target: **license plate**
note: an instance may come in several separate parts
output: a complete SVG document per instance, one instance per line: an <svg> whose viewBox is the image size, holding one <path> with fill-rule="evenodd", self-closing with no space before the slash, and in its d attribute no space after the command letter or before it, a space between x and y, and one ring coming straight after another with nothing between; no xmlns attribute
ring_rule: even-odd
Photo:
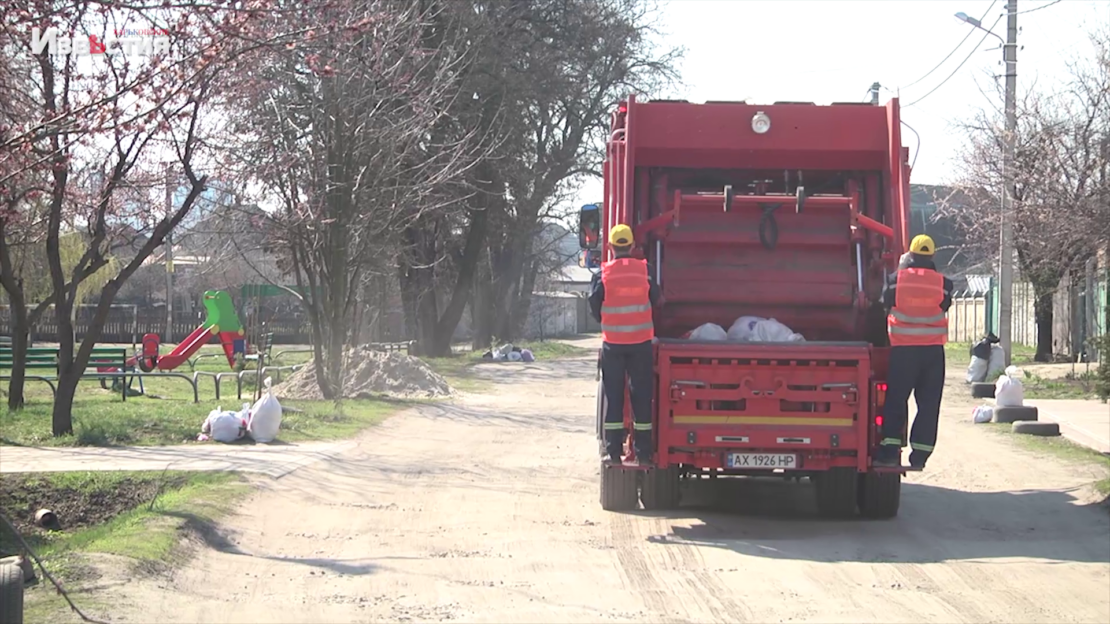
<svg viewBox="0 0 1110 624"><path fill-rule="evenodd" d="M728 468L781 469L788 469L796 467L797 457L793 454L744 453L732 453L728 455Z"/></svg>

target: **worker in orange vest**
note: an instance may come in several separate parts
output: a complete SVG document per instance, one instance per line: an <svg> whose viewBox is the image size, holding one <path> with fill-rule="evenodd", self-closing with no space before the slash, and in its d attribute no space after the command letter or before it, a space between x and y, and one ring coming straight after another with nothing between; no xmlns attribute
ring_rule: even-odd
<svg viewBox="0 0 1110 624"><path fill-rule="evenodd" d="M935 243L928 235L918 235L910 242L910 260L887 278L882 295L883 304L888 311L888 329L891 345L885 404L882 413L882 439L874 464L898 467L904 443L902 437L908 418L908 401L912 391L918 408L910 436L910 466L923 468L935 447L945 376L945 350L948 333L947 313L952 303L953 282L938 272L934 263Z"/></svg>
<svg viewBox="0 0 1110 624"><path fill-rule="evenodd" d="M651 308L659 301L659 288L650 277L651 271L646 261L631 257L634 240L631 228L624 224L618 224L610 230L609 241L615 258L602 264L600 273L594 275L588 300L593 317L601 323L603 338L601 361L602 383L608 406L603 427L608 462L621 463L624 440L627 434L623 423L626 375L628 380L634 423L633 445L637 463L650 464L652 459L652 436L653 348L654 328Z"/></svg>

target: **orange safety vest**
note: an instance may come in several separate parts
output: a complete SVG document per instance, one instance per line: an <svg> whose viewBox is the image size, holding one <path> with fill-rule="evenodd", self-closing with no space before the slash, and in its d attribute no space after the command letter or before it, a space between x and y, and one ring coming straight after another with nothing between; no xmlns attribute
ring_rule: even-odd
<svg viewBox="0 0 1110 624"><path fill-rule="evenodd" d="M912 346L943 345L947 343L948 325L946 315L939 307L944 298L944 276L935 271L917 268L901 269L897 274L895 303L888 317L888 327L891 346Z"/></svg>
<svg viewBox="0 0 1110 624"><path fill-rule="evenodd" d="M611 344L637 344L650 341L654 338L654 332L649 294L649 282L646 262L635 258L620 258L606 262L602 266L601 277L604 288L604 299L601 310L601 320L603 340Z"/></svg>

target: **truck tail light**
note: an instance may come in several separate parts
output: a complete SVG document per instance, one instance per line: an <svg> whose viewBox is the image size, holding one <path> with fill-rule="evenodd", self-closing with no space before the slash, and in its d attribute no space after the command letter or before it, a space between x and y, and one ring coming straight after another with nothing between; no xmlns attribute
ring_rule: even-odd
<svg viewBox="0 0 1110 624"><path fill-rule="evenodd" d="M882 410L885 403L886 394L888 386L887 383L877 383L875 387L876 389L876 403L875 403L877 411ZM881 413L877 413L875 417L875 425L881 428L883 421L883 417Z"/></svg>

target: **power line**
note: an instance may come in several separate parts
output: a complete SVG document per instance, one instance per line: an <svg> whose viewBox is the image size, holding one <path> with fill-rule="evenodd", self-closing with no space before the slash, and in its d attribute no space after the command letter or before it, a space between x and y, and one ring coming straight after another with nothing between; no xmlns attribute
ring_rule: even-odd
<svg viewBox="0 0 1110 624"><path fill-rule="evenodd" d="M922 101L938 90L954 76L978 50L978 49L985 41L987 37L995 34L989 31L1000 21L1002 16L999 16L991 27L983 30L987 31L982 38L974 47L969 55L939 84L923 96L912 102L902 107L903 109L911 107Z"/></svg>
<svg viewBox="0 0 1110 624"><path fill-rule="evenodd" d="M967 33L960 43L947 54L935 67L931 69L924 75L907 85L898 87L904 89L908 88L922 81L942 66L955 52L959 50L970 37L974 30L969 29ZM997 0L994 0L990 6L980 19L980 23L986 17L997 3Z"/></svg>
<svg viewBox="0 0 1110 624"><path fill-rule="evenodd" d="M1047 4L1037 7L1016 13L1018 15L1029 13L1050 7L1063 1L1061 0L1054 0Z"/></svg>

